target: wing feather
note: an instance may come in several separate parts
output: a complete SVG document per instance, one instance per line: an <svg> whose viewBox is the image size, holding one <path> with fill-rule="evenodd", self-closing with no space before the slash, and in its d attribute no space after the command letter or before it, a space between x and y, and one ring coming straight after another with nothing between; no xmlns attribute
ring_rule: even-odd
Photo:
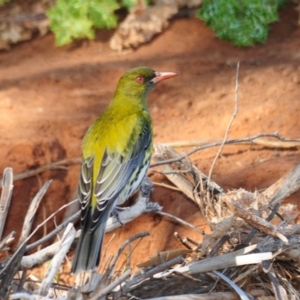
<svg viewBox="0 0 300 300"><path fill-rule="evenodd" d="M117 203L118 197L128 182L134 171L142 162L145 157L146 151L151 143L151 128L145 120L143 123L142 129L130 152L126 156L106 148L103 155L96 182L92 177L93 172L94 156L84 159L82 164L79 188L79 201L80 199L82 213L81 218L82 224L87 216L93 194L97 201L97 205L92 214L92 219L90 223L90 230L94 231L99 221L104 214L110 213L113 208Z"/></svg>

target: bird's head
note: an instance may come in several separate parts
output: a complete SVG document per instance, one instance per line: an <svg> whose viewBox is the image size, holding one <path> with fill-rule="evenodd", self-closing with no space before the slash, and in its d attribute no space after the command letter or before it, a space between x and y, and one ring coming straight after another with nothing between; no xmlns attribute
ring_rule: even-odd
<svg viewBox="0 0 300 300"><path fill-rule="evenodd" d="M151 90L155 87L157 83L172 77L176 76L178 74L171 72L157 72L147 67L137 67L126 72L120 79L118 84L117 91L118 92L129 97L137 97L143 100Z"/></svg>

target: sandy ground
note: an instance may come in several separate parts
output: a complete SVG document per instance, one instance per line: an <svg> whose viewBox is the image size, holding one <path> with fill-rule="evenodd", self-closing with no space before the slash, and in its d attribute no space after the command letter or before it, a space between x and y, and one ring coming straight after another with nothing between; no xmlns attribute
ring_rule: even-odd
<svg viewBox="0 0 300 300"><path fill-rule="evenodd" d="M215 37L213 32L201 21L195 18L174 19L167 30L150 43L128 53L114 53L107 47L111 31L99 31L96 40L55 49L53 36L49 34L44 37L17 45L10 52L0 52L0 112L1 116L0 139L0 170L11 166L16 174L53 162L81 156L81 140L87 128L109 103L119 77L129 68L145 65L159 71L176 71L178 76L159 85L148 98L154 124L154 143L200 140L221 140L234 110L236 65L240 61L238 113L230 130L229 138L240 138L262 133L278 132L286 138L299 138L300 88L300 30L297 26L297 11L290 5L280 12L280 22L273 24L270 29L270 36L266 44L244 49L236 47ZM212 178L226 190L241 187L252 191L266 188L299 163L300 153L298 149L281 149L244 145L242 146L226 146L214 169ZM5 235L14 230L19 233L30 201L44 182L49 179L53 180L35 220L35 226L69 200L76 189L79 171L79 164L63 169L49 170L39 175L15 182L14 190ZM201 237L189 229L156 215L145 215L113 233L114 237L106 251L107 255L112 254L124 240L138 232L151 231L151 236L144 239L136 248L132 257L132 265L145 260L148 256L164 250L181 247L173 236L175 231L199 241ZM156 187L151 199L162 205L165 211L180 217L202 229L208 229L197 207L181 193L162 187ZM210 149L195 154L190 158L204 174L208 172L217 149ZM163 176L151 172L151 177L154 182L170 184ZM47 227L37 233L35 239L39 238L55 226L55 222L50 222ZM296 193L288 201L296 204L300 194ZM62 214L55 217L58 224L61 220ZM182 152L191 148L177 149ZM111 238L109 233L105 243Z"/></svg>

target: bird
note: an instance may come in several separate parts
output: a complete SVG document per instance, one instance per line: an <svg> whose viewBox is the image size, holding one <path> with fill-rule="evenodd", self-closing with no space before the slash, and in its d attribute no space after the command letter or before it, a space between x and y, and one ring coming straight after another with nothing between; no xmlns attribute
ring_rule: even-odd
<svg viewBox="0 0 300 300"><path fill-rule="evenodd" d="M126 72L119 80L112 100L107 108L95 121L89 128L84 136L82 144L82 161L78 189L78 195L81 212L80 222L81 226L81 233L76 248L71 270L74 275L82 271L93 271L100 265L101 248L105 232L106 223L111 214L115 212L117 205L121 205L134 193L139 189L145 177L150 164L152 149L152 121L147 102L147 95L159 82L177 76L175 72L157 72L147 67L136 67Z"/></svg>

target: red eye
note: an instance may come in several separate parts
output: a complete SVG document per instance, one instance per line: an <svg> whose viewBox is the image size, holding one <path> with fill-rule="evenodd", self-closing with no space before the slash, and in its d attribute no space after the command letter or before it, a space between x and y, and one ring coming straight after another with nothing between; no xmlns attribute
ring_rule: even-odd
<svg viewBox="0 0 300 300"><path fill-rule="evenodd" d="M136 78L136 82L140 84L144 83L144 77L140 76Z"/></svg>

